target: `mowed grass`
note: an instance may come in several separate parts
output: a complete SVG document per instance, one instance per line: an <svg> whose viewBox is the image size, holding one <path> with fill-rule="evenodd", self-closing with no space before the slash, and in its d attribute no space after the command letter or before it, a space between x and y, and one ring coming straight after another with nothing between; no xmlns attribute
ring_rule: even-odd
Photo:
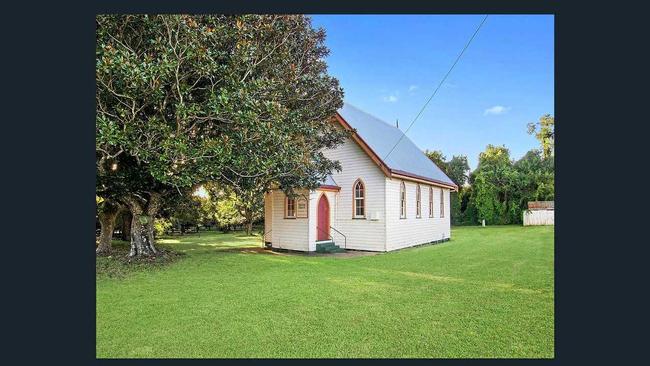
<svg viewBox="0 0 650 366"><path fill-rule="evenodd" d="M553 227L453 227L451 242L370 256L348 258L262 253L247 249L261 246L260 238L236 234L204 234L161 240L161 245L188 254L163 269L133 271L123 278L98 277L96 287L96 354L98 358L355 358L362 357L385 358L554 358L554 258Z"/></svg>

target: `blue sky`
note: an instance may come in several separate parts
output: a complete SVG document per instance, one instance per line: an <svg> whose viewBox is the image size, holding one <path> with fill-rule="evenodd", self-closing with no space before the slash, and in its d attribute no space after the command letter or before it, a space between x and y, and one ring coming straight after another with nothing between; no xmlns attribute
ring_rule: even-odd
<svg viewBox="0 0 650 366"><path fill-rule="evenodd" d="M421 149L441 150L449 159L453 155L466 154L472 169L476 167L478 155L489 144L504 145L510 149L512 158L518 159L528 150L539 147L537 141L525 131L527 123L536 121L545 113L554 114L554 20L552 15L490 15L479 33L425 111L407 134ZM482 15L312 15L313 26L325 28L327 35L326 44L331 50L328 58L329 72L338 78L344 90L346 101L390 123L398 119L402 130L412 121L447 71L482 19Z"/></svg>

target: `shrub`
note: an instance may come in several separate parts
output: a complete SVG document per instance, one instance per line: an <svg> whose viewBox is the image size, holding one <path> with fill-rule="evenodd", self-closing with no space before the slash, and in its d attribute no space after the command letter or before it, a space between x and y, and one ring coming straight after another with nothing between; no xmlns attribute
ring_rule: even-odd
<svg viewBox="0 0 650 366"><path fill-rule="evenodd" d="M155 235L158 236L164 235L168 230L172 228L173 224L172 223L169 219L155 219L154 223Z"/></svg>

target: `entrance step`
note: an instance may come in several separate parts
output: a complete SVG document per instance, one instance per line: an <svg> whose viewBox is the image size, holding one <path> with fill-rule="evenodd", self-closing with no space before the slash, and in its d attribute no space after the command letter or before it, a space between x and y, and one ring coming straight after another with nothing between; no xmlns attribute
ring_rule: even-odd
<svg viewBox="0 0 650 366"><path fill-rule="evenodd" d="M344 252L345 250L336 245L333 240L329 240L325 241L317 241L316 244L316 252L319 253L333 253Z"/></svg>

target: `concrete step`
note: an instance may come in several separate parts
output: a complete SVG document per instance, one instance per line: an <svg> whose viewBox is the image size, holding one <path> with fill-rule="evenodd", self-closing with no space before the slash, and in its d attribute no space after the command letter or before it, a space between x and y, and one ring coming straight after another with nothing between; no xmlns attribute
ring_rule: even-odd
<svg viewBox="0 0 650 366"><path fill-rule="evenodd" d="M317 246L319 244L335 244L333 240L322 240L320 241L316 241Z"/></svg>
<svg viewBox="0 0 650 366"><path fill-rule="evenodd" d="M330 241L320 241L316 242L316 252L321 253L331 253L344 252L345 250L336 245L333 241L329 240Z"/></svg>

